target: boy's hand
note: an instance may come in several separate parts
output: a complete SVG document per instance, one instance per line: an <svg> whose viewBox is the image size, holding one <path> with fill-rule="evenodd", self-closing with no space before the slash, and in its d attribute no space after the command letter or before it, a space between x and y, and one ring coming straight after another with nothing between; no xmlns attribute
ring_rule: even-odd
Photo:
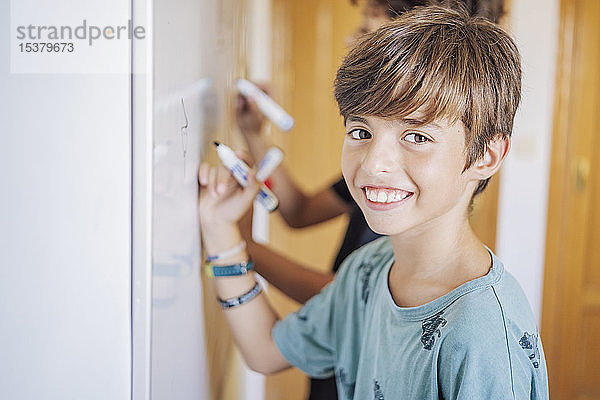
<svg viewBox="0 0 600 400"><path fill-rule="evenodd" d="M199 169L198 179L200 184L199 203L200 223L203 231L210 231L222 224L231 225L235 225L248 210L251 206L254 199L260 188L258 183L255 178L255 171L251 169L248 178L248 184L245 188L241 187L228 170L221 165L217 167L210 167L204 162Z"/></svg>
<svg viewBox="0 0 600 400"><path fill-rule="evenodd" d="M244 135L259 134L261 133L265 118L261 111L253 100L242 95L243 94L238 94L236 101L236 122L241 131ZM269 92L264 85L256 85L266 93L269 94Z"/></svg>

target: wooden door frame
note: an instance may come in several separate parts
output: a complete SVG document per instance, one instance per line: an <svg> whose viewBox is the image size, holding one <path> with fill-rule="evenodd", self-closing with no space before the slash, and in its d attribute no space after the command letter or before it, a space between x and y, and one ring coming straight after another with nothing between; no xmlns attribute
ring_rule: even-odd
<svg viewBox="0 0 600 400"><path fill-rule="evenodd" d="M564 268L565 260L560 244L564 237L563 233L566 228L566 220L560 217L566 212L567 200L560 191L568 179L567 172L568 153L567 146L567 129L569 117L568 112L568 106L571 95L570 86L572 71L573 37L574 33L573 18L573 7L566 1L561 1L560 5L558 49L554 109L549 192L548 203L543 294L541 328L541 335L547 358L549 381L554 385L559 385L560 378L552 366L558 364L561 358L560 349L560 314L563 286L562 282L566 279Z"/></svg>
<svg viewBox="0 0 600 400"><path fill-rule="evenodd" d="M560 7L555 101L554 106L553 129L545 257L545 268L542 309L541 332L548 366L550 393L556 397L571 396L576 376L573 359L578 353L572 348L566 348L562 345L566 336L575 341L573 328L579 321L578 309L581 298L567 294L577 293L581 290L583 279L581 266L584 262L583 247L579 235L585 224L586 211L590 206L588 188L578 193L575 189L576 176L573 166L577 156L590 156L591 149L585 147L585 142L575 135L575 95L581 86L576 81L582 77L577 76L578 56L575 39L577 25L576 0L560 0Z"/></svg>
<svg viewBox="0 0 600 400"><path fill-rule="evenodd" d="M565 272L565 255L561 248L560 244L564 239L564 233L567 228L567 220L560 217L567 213L567 200L562 191L569 178L567 165L569 157L568 138L569 107L571 96L570 86L573 69L574 8L571 1L560 1L560 7L557 64L551 159L546 241L545 254L545 267L542 309L541 332L546 353L548 367L549 381L553 385L561 386L561 379L553 365L559 365L561 358L561 326L560 311L564 305L561 300L564 287L563 283L569 277Z"/></svg>

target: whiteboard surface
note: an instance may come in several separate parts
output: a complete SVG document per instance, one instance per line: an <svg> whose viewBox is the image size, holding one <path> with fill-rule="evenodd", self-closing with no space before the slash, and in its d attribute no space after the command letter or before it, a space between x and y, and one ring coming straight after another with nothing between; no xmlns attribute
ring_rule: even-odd
<svg viewBox="0 0 600 400"><path fill-rule="evenodd" d="M247 13L245 0L160 0L153 3L154 62L153 81L154 88L153 205L152 348L151 381L152 400L183 399L209 399L209 386L208 353L206 348L201 279L200 239L197 206L197 171L201 155L213 150L211 143L214 138L231 143L234 126L232 105L236 94L234 82L245 74L243 61L245 57ZM258 398L263 398L264 381L258 378L256 386L246 381L247 390ZM227 371L218 371L222 376Z"/></svg>
<svg viewBox="0 0 600 400"><path fill-rule="evenodd" d="M208 68L211 42L215 36L217 1L179 0L173 1L161 0L154 3L154 76L154 102L153 202L152 340L151 386L152 400L182 399L207 399L209 391L206 358L200 265L200 243L197 204L197 173L208 116L206 110L211 105L212 81Z"/></svg>

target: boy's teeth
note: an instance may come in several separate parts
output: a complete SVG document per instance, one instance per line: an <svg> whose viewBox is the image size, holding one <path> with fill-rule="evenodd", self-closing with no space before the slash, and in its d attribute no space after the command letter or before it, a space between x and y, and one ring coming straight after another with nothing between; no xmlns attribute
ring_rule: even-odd
<svg viewBox="0 0 600 400"><path fill-rule="evenodd" d="M373 202L384 203L389 203L402 200L411 193L399 190L383 189L365 188L366 196L369 200Z"/></svg>
<svg viewBox="0 0 600 400"><path fill-rule="evenodd" d="M367 189L367 198L371 201L376 202L377 200L377 195L376 191L370 190Z"/></svg>

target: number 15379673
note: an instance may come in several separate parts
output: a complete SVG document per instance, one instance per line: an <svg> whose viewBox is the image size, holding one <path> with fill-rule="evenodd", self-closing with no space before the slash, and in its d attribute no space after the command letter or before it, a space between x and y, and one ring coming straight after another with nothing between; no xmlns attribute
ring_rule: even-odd
<svg viewBox="0 0 600 400"><path fill-rule="evenodd" d="M25 53L40 53L44 52L49 53L55 53L74 52L74 44L70 42L60 42L56 43L44 42L34 42L32 43L28 42L26 43L19 43L20 52Z"/></svg>

